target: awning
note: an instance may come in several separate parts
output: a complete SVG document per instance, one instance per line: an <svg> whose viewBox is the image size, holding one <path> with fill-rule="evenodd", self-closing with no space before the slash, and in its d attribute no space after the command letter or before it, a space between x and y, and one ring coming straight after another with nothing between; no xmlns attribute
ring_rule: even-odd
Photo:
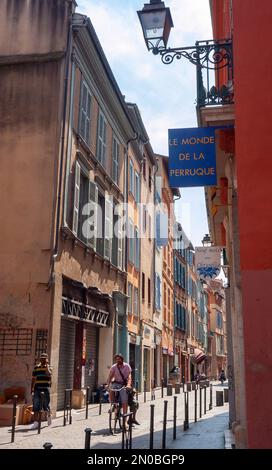
<svg viewBox="0 0 272 470"><path fill-rule="evenodd" d="M205 361L206 356L204 352L199 349L195 348L194 351L194 353L192 357L193 362L197 364L201 363L204 359Z"/></svg>

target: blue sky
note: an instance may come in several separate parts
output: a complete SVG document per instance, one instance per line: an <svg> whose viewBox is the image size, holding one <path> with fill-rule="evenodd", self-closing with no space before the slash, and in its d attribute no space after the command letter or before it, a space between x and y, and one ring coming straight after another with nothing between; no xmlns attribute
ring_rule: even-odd
<svg viewBox="0 0 272 470"><path fill-rule="evenodd" d="M95 28L100 41L119 86L127 101L134 102L138 105L154 151L158 153L168 155L168 128L197 127L195 106L196 94L196 74L195 67L184 59L169 65L162 64L160 58L147 51L136 11L143 8L144 0L77 0L78 6L77 11L89 16ZM175 28L171 32L168 45L173 47L193 45L196 40L208 39L212 38L209 5L209 0L165 0L165 4L170 7ZM204 234L208 232L206 217L206 212L203 188L181 189L181 200L176 203L176 213L188 236L196 246L200 244ZM149 0L144 1L149 4Z"/></svg>

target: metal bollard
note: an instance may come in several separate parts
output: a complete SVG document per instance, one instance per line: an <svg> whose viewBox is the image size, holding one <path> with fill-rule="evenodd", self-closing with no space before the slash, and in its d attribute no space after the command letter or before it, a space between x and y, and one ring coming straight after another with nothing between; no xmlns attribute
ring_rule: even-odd
<svg viewBox="0 0 272 470"><path fill-rule="evenodd" d="M88 414L89 398L89 394L90 388L91 387L87 386L86 391L86 412L85 419L88 419Z"/></svg>
<svg viewBox="0 0 272 470"><path fill-rule="evenodd" d="M72 390L70 390L69 395L69 423L71 426L72 422L72 413L71 415L72 407Z"/></svg>
<svg viewBox="0 0 272 470"><path fill-rule="evenodd" d="M200 412L199 416L201 419L202 415L202 389L203 388L199 387L199 391L200 399L199 397L200 407Z"/></svg>
<svg viewBox="0 0 272 470"><path fill-rule="evenodd" d="M66 417L67 401L67 392L65 388L64 395L64 413L63 422L63 426L66 426Z"/></svg>
<svg viewBox="0 0 272 470"><path fill-rule="evenodd" d="M210 398L209 409L210 411L213 407L213 399L212 395L213 391L213 386L210 382Z"/></svg>
<svg viewBox="0 0 272 470"><path fill-rule="evenodd" d="M224 404L224 400L223 391L216 391L216 406L223 406Z"/></svg>
<svg viewBox="0 0 272 470"><path fill-rule="evenodd" d="M185 392L184 393L184 404L185 410L184 430L185 432L189 427L189 392L187 391Z"/></svg>
<svg viewBox="0 0 272 470"><path fill-rule="evenodd" d="M181 384L180 383L176 383L175 386L175 394L180 394L180 388Z"/></svg>
<svg viewBox="0 0 272 470"><path fill-rule="evenodd" d="M155 396L155 380L152 381L151 396L151 402L153 399L154 401L156 397Z"/></svg>
<svg viewBox="0 0 272 470"><path fill-rule="evenodd" d="M167 396L172 396L172 393L173 389L172 384L167 384Z"/></svg>
<svg viewBox="0 0 272 470"><path fill-rule="evenodd" d="M92 430L91 428L86 428L85 431L85 447L83 448L87 449L90 449L91 436Z"/></svg>
<svg viewBox="0 0 272 470"><path fill-rule="evenodd" d="M146 381L144 381L144 403L146 403L146 394L147 386Z"/></svg>
<svg viewBox="0 0 272 470"><path fill-rule="evenodd" d="M164 402L164 408L163 425L162 443L162 449L165 449L166 447L166 436L167 418L167 408L168 402L166 399Z"/></svg>
<svg viewBox="0 0 272 470"><path fill-rule="evenodd" d="M206 408L206 390L207 388L205 384L204 391L204 413L205 415L207 411Z"/></svg>
<svg viewBox="0 0 272 470"><path fill-rule="evenodd" d="M161 379L161 398L165 397L164 396L164 379Z"/></svg>
<svg viewBox="0 0 272 470"><path fill-rule="evenodd" d="M149 449L153 450L154 433L154 414L155 406L156 405L152 404L150 406L150 440Z"/></svg>
<svg viewBox="0 0 272 470"><path fill-rule="evenodd" d="M102 413L102 392L100 389L99 394L99 415L103 414Z"/></svg>
<svg viewBox="0 0 272 470"><path fill-rule="evenodd" d="M173 421L173 440L176 440L176 431L177 415L177 398L176 396L172 397L174 398L174 404Z"/></svg>
<svg viewBox="0 0 272 470"><path fill-rule="evenodd" d="M13 398L13 406L12 423L11 440L12 444L13 443L15 439L15 435L16 417L17 405L18 395L14 395Z"/></svg>
<svg viewBox="0 0 272 470"><path fill-rule="evenodd" d="M46 450L50 450L53 446L53 444L49 442L45 442L47 443L44 443L43 448Z"/></svg>
<svg viewBox="0 0 272 470"><path fill-rule="evenodd" d="M195 416L194 421L197 422L197 389L196 387L194 391L195 393L195 411L194 409L195 413Z"/></svg>
<svg viewBox="0 0 272 470"><path fill-rule="evenodd" d="M223 392L224 392L224 402L227 403L229 402L228 395L228 388L225 388Z"/></svg>
<svg viewBox="0 0 272 470"><path fill-rule="evenodd" d="M42 433L41 432L41 421L43 408L44 400L44 392L40 392L40 407L39 411L38 426L38 434Z"/></svg>

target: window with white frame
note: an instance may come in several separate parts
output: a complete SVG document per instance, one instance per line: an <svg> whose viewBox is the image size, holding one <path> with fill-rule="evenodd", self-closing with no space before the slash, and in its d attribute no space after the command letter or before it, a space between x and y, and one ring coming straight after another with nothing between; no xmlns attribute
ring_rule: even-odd
<svg viewBox="0 0 272 470"><path fill-rule="evenodd" d="M102 112L100 111L99 110L98 121L98 127L97 148L97 158L100 163L104 166L105 166L106 160L106 150L107 140L106 142L107 136L107 125L106 120Z"/></svg>
<svg viewBox="0 0 272 470"><path fill-rule="evenodd" d="M120 147L118 142L115 136L113 137L112 152L112 178L114 182L118 185L119 181L119 152Z"/></svg>
<svg viewBox="0 0 272 470"><path fill-rule="evenodd" d="M79 134L88 145L90 144L90 132L91 110L91 94L89 89L85 81L83 80L82 79L81 88L80 110L79 117Z"/></svg>

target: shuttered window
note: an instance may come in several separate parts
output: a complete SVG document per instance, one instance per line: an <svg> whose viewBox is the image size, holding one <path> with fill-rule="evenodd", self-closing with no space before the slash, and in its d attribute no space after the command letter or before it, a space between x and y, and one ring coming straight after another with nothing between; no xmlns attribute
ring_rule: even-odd
<svg viewBox="0 0 272 470"><path fill-rule="evenodd" d="M114 182L118 185L119 181L119 144L116 138L114 137L113 136L112 153L112 178Z"/></svg>
<svg viewBox="0 0 272 470"><path fill-rule="evenodd" d="M105 258L111 260L111 249L113 233L113 205L112 196L107 193L105 195L105 237L104 254Z"/></svg>
<svg viewBox="0 0 272 470"><path fill-rule="evenodd" d="M82 81L81 90L80 110L79 117L79 134L88 145L90 144L90 132L91 110L91 94L87 85L85 81L84 80Z"/></svg>
<svg viewBox="0 0 272 470"><path fill-rule="evenodd" d="M98 189L96 185L93 181L89 181L89 206L88 223L87 221L88 229L88 235L87 237L88 243L95 251L96 249L97 231L97 225L98 203Z"/></svg>
<svg viewBox="0 0 272 470"><path fill-rule="evenodd" d="M73 215L73 232L76 236L78 232L79 211L80 190L80 166L78 162L76 162L75 167L75 177L74 194Z"/></svg>
<svg viewBox="0 0 272 470"><path fill-rule="evenodd" d="M107 128L106 121L104 116L100 110L98 118L98 127L97 148L97 158L100 163L104 166L105 166L106 162L106 141L107 135L106 137Z"/></svg>

